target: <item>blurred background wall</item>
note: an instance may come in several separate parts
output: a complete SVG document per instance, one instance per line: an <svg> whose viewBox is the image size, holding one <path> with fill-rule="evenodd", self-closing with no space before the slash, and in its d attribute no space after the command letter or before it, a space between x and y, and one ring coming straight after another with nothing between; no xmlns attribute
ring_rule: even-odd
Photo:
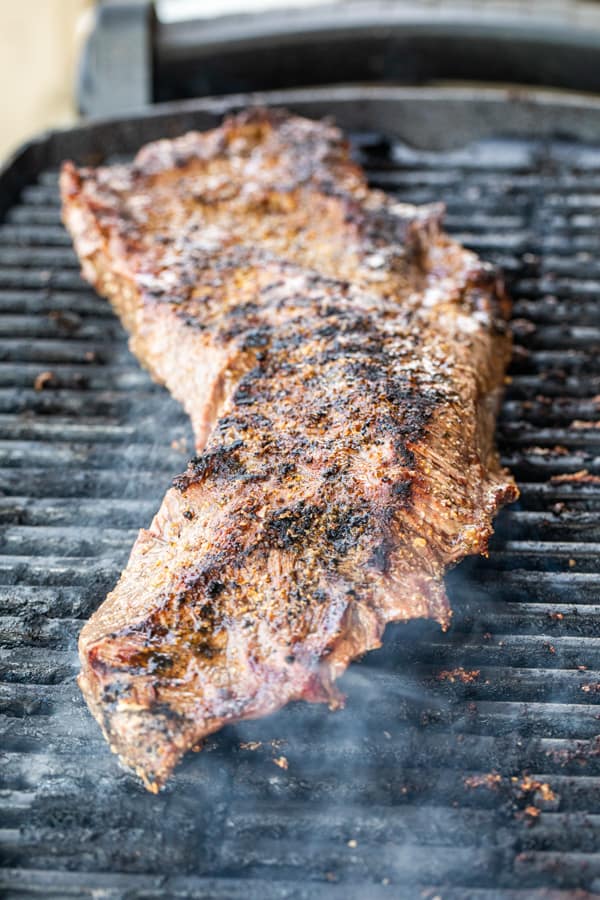
<svg viewBox="0 0 600 900"><path fill-rule="evenodd" d="M0 0L0 132L0 161L25 139L45 128L67 124L74 119L76 114L74 101L75 73L81 34L85 28L85 13L93 4L93 0Z"/></svg>
<svg viewBox="0 0 600 900"><path fill-rule="evenodd" d="M23 141L46 128L70 124L76 117L75 99L76 69L84 34L91 21L91 9L97 0L0 0L0 162ZM173 18L209 16L289 5L315 5L324 0L157 0L156 6L159 16L167 21Z"/></svg>

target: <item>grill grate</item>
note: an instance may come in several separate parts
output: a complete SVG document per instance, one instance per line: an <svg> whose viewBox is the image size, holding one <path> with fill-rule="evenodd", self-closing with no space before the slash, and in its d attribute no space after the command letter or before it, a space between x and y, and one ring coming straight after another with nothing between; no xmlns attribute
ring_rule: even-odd
<svg viewBox="0 0 600 900"><path fill-rule="evenodd" d="M0 227L0 605L1 889L14 897L128 897L388 898L411 885L424 896L488 898L534 895L537 887L600 889L600 427L599 231L600 149L558 142L486 141L449 153L416 151L378 135L360 133L354 143L373 183L410 202L447 201L449 229L458 239L505 268L515 303L517 347L500 428L502 452L522 487L520 504L501 514L490 560L466 562L448 578L456 616L450 634L422 621L390 629L385 645L342 679L349 698L345 711L329 715L323 708L298 705L263 721L240 724L209 740L203 754L187 758L163 794L152 797L111 757L75 685L77 632L118 576L138 527L148 523L173 475L185 466L189 429L176 404L141 371L107 305L84 286L60 220L55 171L47 171L25 190ZM582 480L560 480L586 469Z"/></svg>

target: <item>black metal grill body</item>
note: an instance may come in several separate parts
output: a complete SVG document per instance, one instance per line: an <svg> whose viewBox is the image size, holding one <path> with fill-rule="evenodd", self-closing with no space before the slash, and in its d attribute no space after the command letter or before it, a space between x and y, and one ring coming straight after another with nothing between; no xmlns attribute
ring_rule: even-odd
<svg viewBox="0 0 600 900"><path fill-rule="evenodd" d="M181 439L191 447L189 429L176 403L140 369L110 308L80 281L77 262L59 218L56 164L64 155L97 161L160 134L209 125L230 101L202 104L54 136L28 148L3 175L4 198L21 191L0 224L0 642L0 856L0 890L5 897L266 898L529 897L553 887L552 897L571 896L574 889L600 889L600 443L600 227L600 125L593 109L579 130L597 130L597 145L550 138L551 130L577 129L577 117L546 100L409 91L365 92L293 94L286 101L296 111L331 113L354 130L354 147L373 184L412 202L446 201L448 231L505 270L515 302L516 349L499 434L503 457L521 484L521 501L500 516L489 560L464 563L448 578L455 616L447 635L432 623L416 622L389 630L384 647L353 667L341 681L349 700L341 713L298 703L269 718L228 728L187 758L161 795L151 796L110 754L77 689L76 640L83 621L115 583L139 527L148 523L170 481L187 462ZM418 150L406 143L457 143L479 131L498 136L448 149Z"/></svg>

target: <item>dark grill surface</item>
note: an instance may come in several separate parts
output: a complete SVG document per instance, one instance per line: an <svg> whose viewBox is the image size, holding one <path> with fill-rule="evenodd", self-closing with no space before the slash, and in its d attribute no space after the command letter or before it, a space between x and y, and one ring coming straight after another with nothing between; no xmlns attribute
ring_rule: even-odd
<svg viewBox="0 0 600 900"><path fill-rule="evenodd" d="M344 712L297 704L268 719L227 729L186 760L161 796L151 796L112 757L76 688L76 638L83 622L115 582L139 527L148 523L173 475L183 470L191 446L187 424L177 406L138 366L108 305L82 283L68 237L60 224L56 171L47 171L28 187L0 227L0 508L3 527L0 564L0 744L1 748L0 887L6 897L376 898L537 896L535 889L600 889L600 427L600 149L560 143L488 141L449 154L417 152L373 134L359 134L354 141L373 183L410 202L447 201L449 230L481 255L504 266L515 301L516 350L499 432L503 455L521 484L521 502L500 517L489 561L466 562L449 579L455 615L449 634L423 622L390 629L384 648L353 667L342 682L349 698Z"/></svg>

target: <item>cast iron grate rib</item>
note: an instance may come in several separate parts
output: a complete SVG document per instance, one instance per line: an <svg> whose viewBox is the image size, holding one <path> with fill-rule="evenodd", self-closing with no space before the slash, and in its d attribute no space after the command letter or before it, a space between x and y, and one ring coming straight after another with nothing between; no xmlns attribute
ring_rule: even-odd
<svg viewBox="0 0 600 900"><path fill-rule="evenodd" d="M188 757L164 793L155 798L118 767L86 710L75 683L77 632L119 575L138 527L148 523L173 475L182 470L191 445L189 429L176 404L141 371L107 305L84 286L60 220L55 171L44 172L0 224L0 677L0 885L9 897L87 897L102 889L111 897L311 898L390 897L412 885L421 896L469 897L530 896L533 888L600 888L600 321L600 230L600 152L564 144L490 141L447 154L418 152L364 133L354 143L373 183L410 202L447 201L449 231L505 269L515 301L516 350L500 428L502 452L522 487L521 503L501 515L490 560L465 563L449 578L456 616L450 634L423 622L390 630L386 644L343 678L349 702L343 713L299 705L266 720L239 725L209 740L202 755Z"/></svg>

